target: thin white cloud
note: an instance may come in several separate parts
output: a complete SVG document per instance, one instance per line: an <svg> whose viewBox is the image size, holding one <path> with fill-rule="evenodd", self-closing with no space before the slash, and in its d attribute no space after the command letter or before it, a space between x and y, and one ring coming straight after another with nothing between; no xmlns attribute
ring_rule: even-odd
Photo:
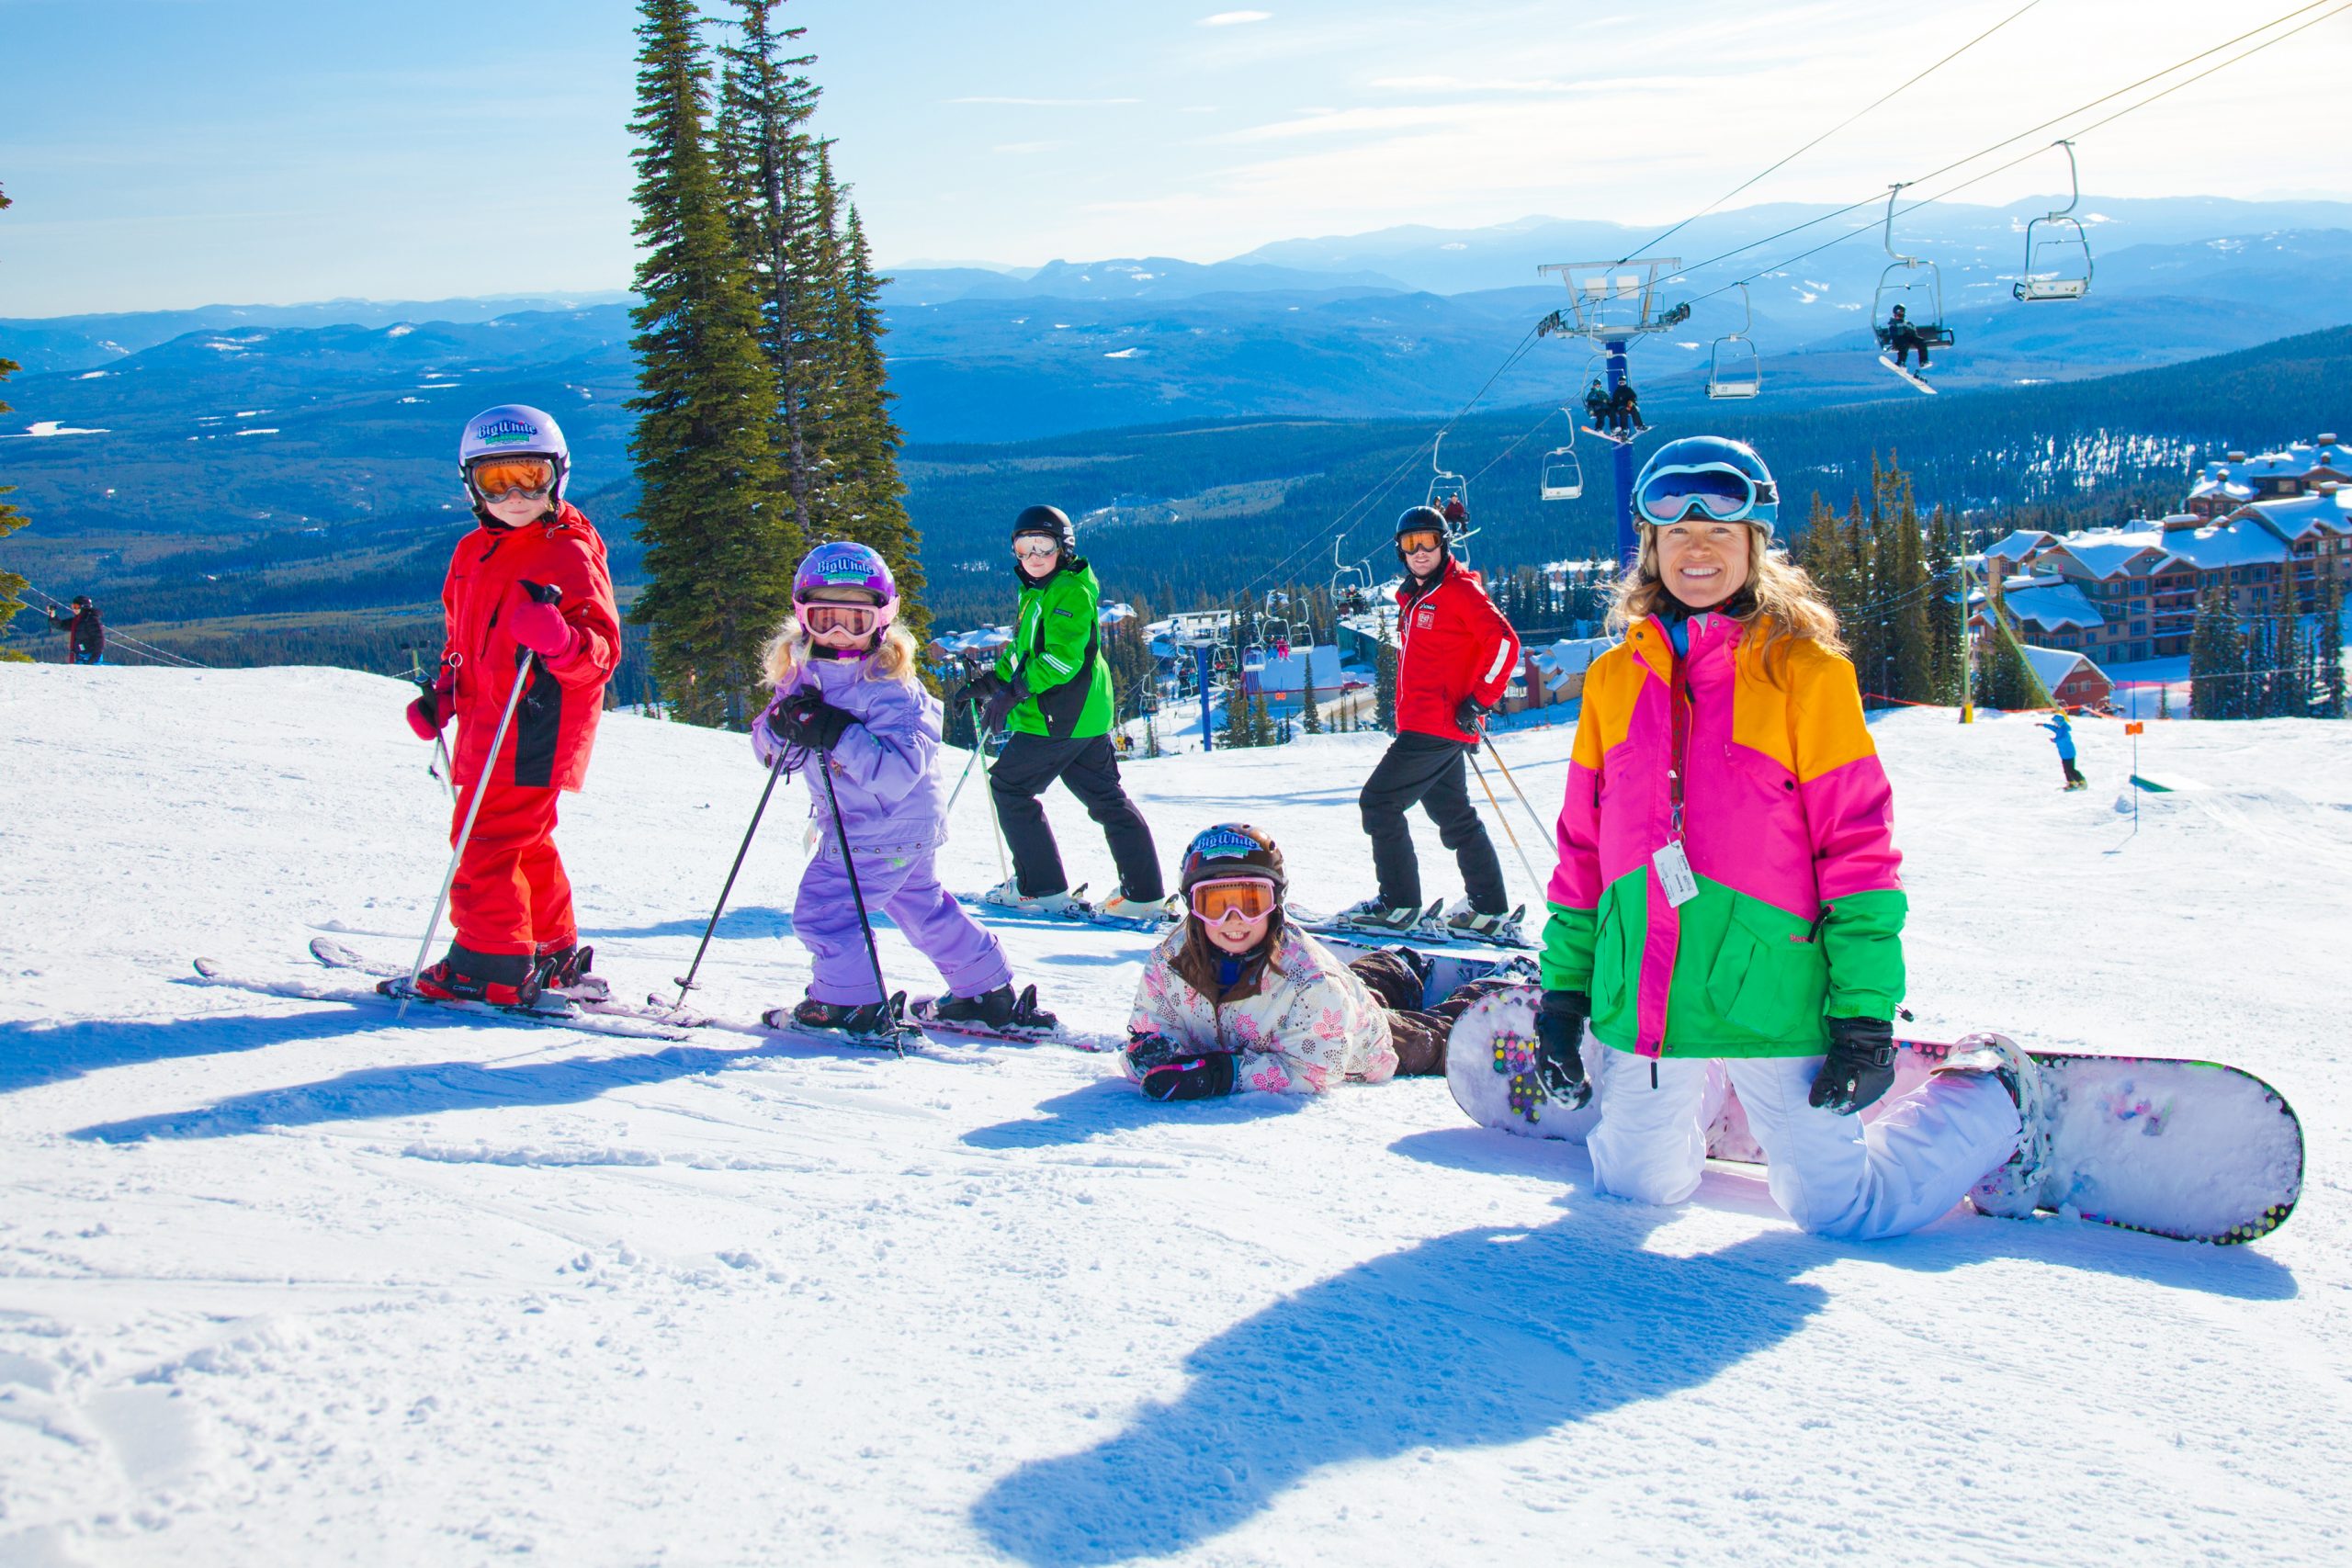
<svg viewBox="0 0 2352 1568"><path fill-rule="evenodd" d="M1447 75L1375 78L1368 85L1374 89L1411 92L1453 93L1553 93L1597 89L1601 84L1589 82L1569 82L1549 79L1469 79Z"/></svg>
<svg viewBox="0 0 2352 1568"><path fill-rule="evenodd" d="M1057 141L1034 141L993 145L991 151L997 153L1016 155L1038 153L1064 146L1063 142Z"/></svg>
<svg viewBox="0 0 2352 1568"><path fill-rule="evenodd" d="M1254 10L1240 10L1218 13L1201 18L1197 25L1204 27L1222 27L1254 23L1272 19L1272 13Z"/></svg>
<svg viewBox="0 0 2352 1568"><path fill-rule="evenodd" d="M948 100L949 104L1052 107L1080 107L1135 105L1142 101L1135 97L1083 98L1052 98L989 96L964 96Z"/></svg>

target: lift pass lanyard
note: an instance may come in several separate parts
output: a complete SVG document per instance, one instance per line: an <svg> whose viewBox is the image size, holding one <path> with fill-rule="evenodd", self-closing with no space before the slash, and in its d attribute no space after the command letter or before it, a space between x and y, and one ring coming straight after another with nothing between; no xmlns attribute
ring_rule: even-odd
<svg viewBox="0 0 2352 1568"><path fill-rule="evenodd" d="M1676 660L1669 683L1672 742L1669 774L1670 840L1652 855L1652 863L1670 907L1678 908L1697 896L1699 888L1682 843L1690 709L1679 660Z"/></svg>

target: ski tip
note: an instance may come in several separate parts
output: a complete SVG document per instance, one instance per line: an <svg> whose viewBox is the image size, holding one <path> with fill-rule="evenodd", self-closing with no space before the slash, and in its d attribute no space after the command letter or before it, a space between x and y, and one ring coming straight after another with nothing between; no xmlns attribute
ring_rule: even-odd
<svg viewBox="0 0 2352 1568"><path fill-rule="evenodd" d="M198 957L192 961L195 971L199 976L209 979L218 978L220 973L219 965L213 961L203 957Z"/></svg>

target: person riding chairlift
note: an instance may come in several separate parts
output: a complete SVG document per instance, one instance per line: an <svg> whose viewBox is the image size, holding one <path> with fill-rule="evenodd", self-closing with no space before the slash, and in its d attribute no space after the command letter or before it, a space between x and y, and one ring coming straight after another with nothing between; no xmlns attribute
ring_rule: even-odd
<svg viewBox="0 0 2352 1568"><path fill-rule="evenodd" d="M1888 324L1890 347L1894 350L1896 367L1900 368L1906 364L1909 354L1916 349L1918 358L1918 371L1923 375L1929 366L1929 345L1928 340L1909 320L1906 308L1900 303L1892 308Z"/></svg>

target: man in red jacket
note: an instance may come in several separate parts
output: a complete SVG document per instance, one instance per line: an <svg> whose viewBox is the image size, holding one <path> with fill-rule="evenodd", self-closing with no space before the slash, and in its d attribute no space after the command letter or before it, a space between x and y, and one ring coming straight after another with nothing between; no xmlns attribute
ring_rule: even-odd
<svg viewBox="0 0 2352 1568"><path fill-rule="evenodd" d="M452 716L459 725L452 763L458 792L452 821L453 842L478 790L483 796L448 896L455 940L446 957L418 975L419 995L526 1006L545 987L572 987L589 967L590 950L579 947L570 884L552 841L559 793L582 787L607 682L620 656L620 628L604 542L587 518L563 499L571 465L562 432L549 414L525 405L500 405L469 421L460 448L461 474L480 525L458 543L442 590L448 633L435 688L409 705L409 724L421 739L432 739ZM525 682L496 758L488 753L519 676Z"/></svg>
<svg viewBox="0 0 2352 1568"><path fill-rule="evenodd" d="M1396 597L1400 612L1396 738L1366 782L1358 800L1364 829L1372 840L1379 893L1340 913L1340 923L1374 930L1408 931L1420 919L1421 886L1405 811L1418 802L1435 824L1444 845L1454 852L1468 895L1443 911L1446 925L1476 934L1497 934L1510 909L1498 854L1467 795L1465 757L1479 743L1477 726L1498 703L1520 660L1520 644L1513 630L1484 592L1479 577L1452 558L1445 516L1426 504L1407 510L1396 526L1396 549L1407 574Z"/></svg>

